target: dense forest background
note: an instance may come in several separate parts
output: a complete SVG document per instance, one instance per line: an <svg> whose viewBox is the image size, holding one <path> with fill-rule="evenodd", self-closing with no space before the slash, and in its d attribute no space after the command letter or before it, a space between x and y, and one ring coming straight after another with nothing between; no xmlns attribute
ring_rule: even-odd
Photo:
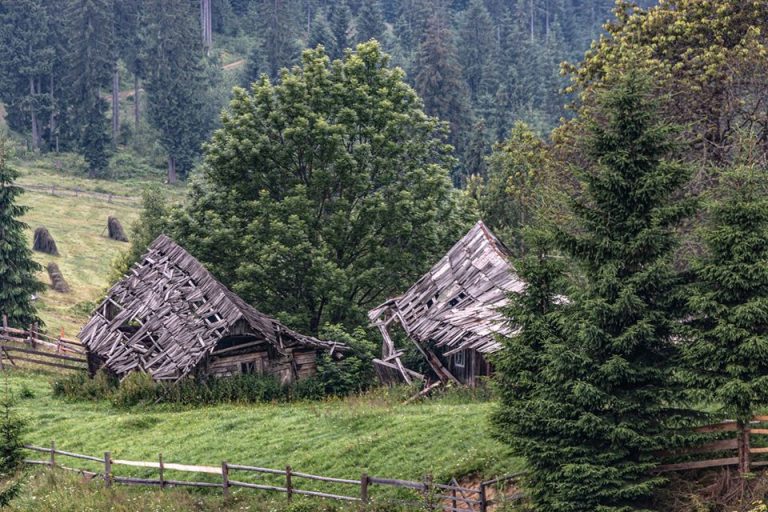
<svg viewBox="0 0 768 512"><path fill-rule="evenodd" d="M340 58L346 48L376 38L423 100L426 112L448 123L447 141L455 148L454 184L462 187L470 174L485 175L486 157L494 143L507 138L515 121L522 120L544 135L567 113L568 98L560 93L567 80L560 75L560 62L579 60L612 12L613 0L341 0L1 0L0 5L0 100L4 104L8 127L25 136L28 148L45 152L74 152L84 156L89 176L108 178L143 167L167 169L169 183L187 175L199 159L202 143L212 133L235 85L247 86L264 75L276 82L282 69L299 63L303 49L321 44L330 58Z"/></svg>

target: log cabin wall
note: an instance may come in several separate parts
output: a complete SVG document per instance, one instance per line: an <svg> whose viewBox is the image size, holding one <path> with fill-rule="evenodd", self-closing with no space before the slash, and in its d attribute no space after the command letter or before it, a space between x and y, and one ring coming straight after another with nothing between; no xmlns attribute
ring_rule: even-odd
<svg viewBox="0 0 768 512"><path fill-rule="evenodd" d="M480 382L480 377L486 377L490 375L492 371L491 366L485 358L483 354L475 350L467 349L444 358L450 371L461 383L471 387L477 386Z"/></svg>
<svg viewBox="0 0 768 512"><path fill-rule="evenodd" d="M268 375L274 376L283 386L315 375L317 371L317 352L313 350L288 349L286 354L278 353L272 346L265 342L246 342L242 350L230 350L217 355L216 351L209 357L205 373L208 376L219 378L245 374ZM227 337L220 342L226 346Z"/></svg>

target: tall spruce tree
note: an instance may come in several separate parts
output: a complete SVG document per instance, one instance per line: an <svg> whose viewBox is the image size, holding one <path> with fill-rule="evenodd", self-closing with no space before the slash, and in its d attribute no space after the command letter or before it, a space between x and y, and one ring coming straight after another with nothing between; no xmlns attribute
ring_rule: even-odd
<svg viewBox="0 0 768 512"><path fill-rule="evenodd" d="M69 38L69 46L68 59L70 84L68 98L70 112L67 118L71 137L88 163L89 176L94 177L103 176L107 169L109 142L109 121L106 116L108 103L101 95L101 89L111 83L114 64L113 57L113 4L111 0L75 0L68 5L67 16L67 26Z"/></svg>
<svg viewBox="0 0 768 512"><path fill-rule="evenodd" d="M344 50L352 46L352 42L350 39L350 27L352 15L346 0L341 0L332 4L328 18L336 43L337 53L328 55L333 59L342 58Z"/></svg>
<svg viewBox="0 0 768 512"><path fill-rule="evenodd" d="M24 231L27 227L20 219L29 208L17 204L18 198L24 190L14 184L19 173L8 165L7 141L0 136L0 314L6 314L11 326L27 326L31 323L40 321L35 310L32 295L43 290L45 286L36 279L35 273L43 268L33 260Z"/></svg>
<svg viewBox="0 0 768 512"><path fill-rule="evenodd" d="M6 105L8 109L19 114L24 120L23 125L12 127L31 131L31 148L38 149L41 145L45 120L43 114L48 112L51 106L48 93L49 77L53 64L55 53L47 38L51 21L43 0L20 0L6 3L0 11L0 98Z"/></svg>
<svg viewBox="0 0 768 512"><path fill-rule="evenodd" d="M308 48L315 48L319 45L323 46L327 54L332 58L340 53L335 36L329 25L328 21L325 15L322 11L318 11L311 25L311 29L309 33L307 45Z"/></svg>
<svg viewBox="0 0 768 512"><path fill-rule="evenodd" d="M207 107L209 86L202 60L203 50L195 11L187 0L147 0L145 4L145 56L147 67L147 78L146 85L148 105L148 115L150 122L160 134L160 143L168 154L168 183L174 183L190 171L194 161L201 151L201 144L211 125Z"/></svg>
<svg viewBox="0 0 768 512"><path fill-rule="evenodd" d="M721 406L723 413L742 422L749 422L756 412L768 404L768 287L768 188L763 169L745 165L726 174L718 191L720 197L710 208L709 221L703 231L706 253L694 266L696 281L690 301L694 329L692 342L686 345L686 359L696 389L703 390Z"/></svg>
<svg viewBox="0 0 768 512"><path fill-rule="evenodd" d="M374 39L384 44L385 22L381 6L378 0L366 0L361 7L359 11L355 22L356 36L356 42L361 43Z"/></svg>
<svg viewBox="0 0 768 512"><path fill-rule="evenodd" d="M681 280L671 262L676 241L675 226L693 210L691 202L674 197L688 179L688 169L666 158L672 149L672 129L658 120L656 103L648 93L647 81L632 73L604 95L600 104L600 124L593 124L587 143L592 166L580 175L583 193L572 205L577 224L571 232L557 231L557 246L570 258L569 264L578 281L567 289L568 303L550 324L558 326L535 352L540 369L526 402L505 400L495 422L507 441L528 460L531 471L529 478L536 509L544 512L648 510L652 494L665 480L649 471L657 464L653 452L670 447L669 425L681 419L675 406L680 397L674 374L678 353L674 338L679 334L682 311Z"/></svg>
<svg viewBox="0 0 768 512"><path fill-rule="evenodd" d="M494 26L482 0L472 0L467 10L462 16L458 32L459 38L459 49L458 54L464 77L468 85L472 101L476 101L481 92L481 85L487 85L486 77L494 43Z"/></svg>
<svg viewBox="0 0 768 512"><path fill-rule="evenodd" d="M435 14L429 20L424 38L419 47L416 65L417 70L414 78L415 88L423 100L426 113L448 122L450 127L449 141L462 155L465 148L465 136L471 122L471 114L467 100L467 91L457 59L457 51L453 38L453 33L444 14ZM462 172L454 172L454 183L460 183L463 179Z"/></svg>

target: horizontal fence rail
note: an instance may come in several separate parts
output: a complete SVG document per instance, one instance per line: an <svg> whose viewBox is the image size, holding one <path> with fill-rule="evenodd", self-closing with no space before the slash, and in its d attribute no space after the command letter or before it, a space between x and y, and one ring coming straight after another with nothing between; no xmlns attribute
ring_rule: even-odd
<svg viewBox="0 0 768 512"><path fill-rule="evenodd" d="M115 204L138 207L141 203L141 197L116 194L107 192L99 192L82 189L78 187L74 188L63 187L59 185L44 185L22 184L18 186L27 191L53 195L54 196L68 196L80 198L91 198Z"/></svg>
<svg viewBox="0 0 768 512"><path fill-rule="evenodd" d="M17 366L17 362L21 362L58 368L67 370L82 371L87 369L87 361L85 347L76 340L69 339L62 336L53 337L39 331L36 325L30 325L28 329L22 329L9 327L7 317L3 314L3 321L0 327L0 369L4 369L5 365Z"/></svg>
<svg viewBox="0 0 768 512"><path fill-rule="evenodd" d="M710 468L736 466L741 474L748 473L753 468L768 465L768 459L759 458L764 454L768 454L768 438L763 437L768 435L768 425L760 425L768 423L768 416L754 416L750 422L744 423L732 420L696 427L693 431L698 434L715 436L719 438L705 440L697 445L677 450L664 451L656 454L663 459L690 459L677 462L669 462L656 467L656 472L684 471ZM705 454L704 458L692 457ZM754 444L763 445L755 448Z"/></svg>
<svg viewBox="0 0 768 512"><path fill-rule="evenodd" d="M46 460L25 459L25 463L32 465L41 465L77 472L89 478L102 478L106 487L116 484L157 486L161 488L183 486L202 488L218 488L227 496L232 488L239 488L284 493L289 501L296 495L359 503L364 506L372 502L398 503L432 511L462 512L471 511L488 512L490 505L504 501L499 499L487 499L487 491L490 486L497 486L497 496L517 482L523 474L519 473L481 482L479 488L461 487L454 478L450 484L434 483L428 474L422 482L369 476L364 472L359 479L329 477L294 471L290 465L283 470L223 462L216 466L173 463L165 462L161 453L156 461L141 461L113 459L110 451L99 457L60 450L53 441L50 447L25 445L25 449L47 455ZM117 466L124 466L157 470L157 478L117 475L113 469ZM376 485L402 489L414 493L409 499L398 499L385 496L377 498L374 491ZM169 479L165 476L168 471L215 475L218 481L200 481ZM323 491L302 488L302 482L306 480L344 486L350 491L344 493ZM65 466L59 460L58 456L83 460L98 464L101 468L99 472ZM259 483L232 478L232 474L264 474L280 479L280 483L269 482ZM518 491L506 500L518 500L524 497Z"/></svg>

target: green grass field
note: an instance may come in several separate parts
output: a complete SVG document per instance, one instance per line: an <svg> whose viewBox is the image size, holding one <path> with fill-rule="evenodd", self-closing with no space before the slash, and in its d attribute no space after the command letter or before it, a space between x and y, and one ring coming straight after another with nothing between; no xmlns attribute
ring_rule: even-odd
<svg viewBox="0 0 768 512"><path fill-rule="evenodd" d="M53 439L62 450L98 456L109 450L114 458L155 461L160 452L168 462L218 466L222 461L282 469L288 464L298 471L345 478L358 478L363 471L378 476L407 479L420 479L429 472L441 480L475 474L490 476L518 470L521 462L490 436L488 418L494 403L448 397L406 405L401 404L402 397L380 390L371 394L321 402L276 403L251 405L228 404L191 408L156 406L127 409L116 408L105 402L72 402L53 397L49 383L51 377L35 372L12 371L7 374L11 392L17 397L33 396L19 399L19 409L29 421L28 442L48 446Z"/></svg>

